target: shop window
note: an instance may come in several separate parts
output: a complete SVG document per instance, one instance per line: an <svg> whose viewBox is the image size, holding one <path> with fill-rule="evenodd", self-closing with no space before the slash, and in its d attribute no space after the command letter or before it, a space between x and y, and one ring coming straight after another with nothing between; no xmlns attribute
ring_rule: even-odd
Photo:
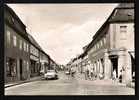
<svg viewBox="0 0 139 100"><path fill-rule="evenodd" d="M16 68L17 64L16 66L16 60L15 59L7 58L6 59L6 76L11 77L17 76L16 75Z"/></svg>
<svg viewBox="0 0 139 100"><path fill-rule="evenodd" d="M13 42L14 46L17 46L17 40L16 36L13 36Z"/></svg>

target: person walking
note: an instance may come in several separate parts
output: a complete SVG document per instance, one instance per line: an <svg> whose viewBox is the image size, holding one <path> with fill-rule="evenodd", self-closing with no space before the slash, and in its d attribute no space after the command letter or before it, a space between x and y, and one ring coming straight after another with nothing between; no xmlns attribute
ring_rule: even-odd
<svg viewBox="0 0 139 100"><path fill-rule="evenodd" d="M116 70L114 70L113 73L113 80L116 80Z"/></svg>
<svg viewBox="0 0 139 100"><path fill-rule="evenodd" d="M87 64L85 67L85 74L84 72L85 76L85 80L87 80Z"/></svg>
<svg viewBox="0 0 139 100"><path fill-rule="evenodd" d="M76 69L72 67L71 70L71 75L74 79L75 76L74 76L76 72L75 70Z"/></svg>
<svg viewBox="0 0 139 100"><path fill-rule="evenodd" d="M120 71L119 81L121 84L122 80L122 68Z"/></svg>
<svg viewBox="0 0 139 100"><path fill-rule="evenodd" d="M90 79L93 80L93 68L91 68L90 71Z"/></svg>

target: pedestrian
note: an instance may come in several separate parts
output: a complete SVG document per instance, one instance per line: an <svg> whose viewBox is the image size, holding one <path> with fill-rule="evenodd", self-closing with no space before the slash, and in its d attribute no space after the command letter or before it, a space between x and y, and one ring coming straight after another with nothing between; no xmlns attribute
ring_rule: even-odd
<svg viewBox="0 0 139 100"><path fill-rule="evenodd" d="M85 76L85 80L87 80L87 64L85 67L85 74L84 72Z"/></svg>
<svg viewBox="0 0 139 100"><path fill-rule="evenodd" d="M90 74L90 79L93 80L93 69L91 67Z"/></svg>
<svg viewBox="0 0 139 100"><path fill-rule="evenodd" d="M113 73L113 80L116 80L116 70L114 70Z"/></svg>
<svg viewBox="0 0 139 100"><path fill-rule="evenodd" d="M72 66L71 71L71 76L74 77L75 72L76 72L74 68Z"/></svg>
<svg viewBox="0 0 139 100"><path fill-rule="evenodd" d="M122 81L122 69L120 71L119 80L120 84Z"/></svg>
<svg viewBox="0 0 139 100"><path fill-rule="evenodd" d="M87 79L89 79L89 69L87 69Z"/></svg>

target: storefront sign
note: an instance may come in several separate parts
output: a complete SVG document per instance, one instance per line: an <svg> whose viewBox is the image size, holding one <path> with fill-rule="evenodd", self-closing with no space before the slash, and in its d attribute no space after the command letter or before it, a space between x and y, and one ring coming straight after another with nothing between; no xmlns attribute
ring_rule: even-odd
<svg viewBox="0 0 139 100"><path fill-rule="evenodd" d="M37 61L40 59L32 55L30 55L30 59Z"/></svg>

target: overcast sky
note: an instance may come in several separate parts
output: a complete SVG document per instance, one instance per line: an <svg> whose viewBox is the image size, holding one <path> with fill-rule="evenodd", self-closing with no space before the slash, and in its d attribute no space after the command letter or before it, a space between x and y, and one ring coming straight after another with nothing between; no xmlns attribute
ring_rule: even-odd
<svg viewBox="0 0 139 100"><path fill-rule="evenodd" d="M47 54L58 63L60 64L64 64L69 63L70 59L83 52L82 48L90 42L91 42L92 38L95 33L101 26L111 13L113 9L118 5L116 4L9 4L9 5L15 12L23 22L26 26L29 32L35 39Z"/></svg>

